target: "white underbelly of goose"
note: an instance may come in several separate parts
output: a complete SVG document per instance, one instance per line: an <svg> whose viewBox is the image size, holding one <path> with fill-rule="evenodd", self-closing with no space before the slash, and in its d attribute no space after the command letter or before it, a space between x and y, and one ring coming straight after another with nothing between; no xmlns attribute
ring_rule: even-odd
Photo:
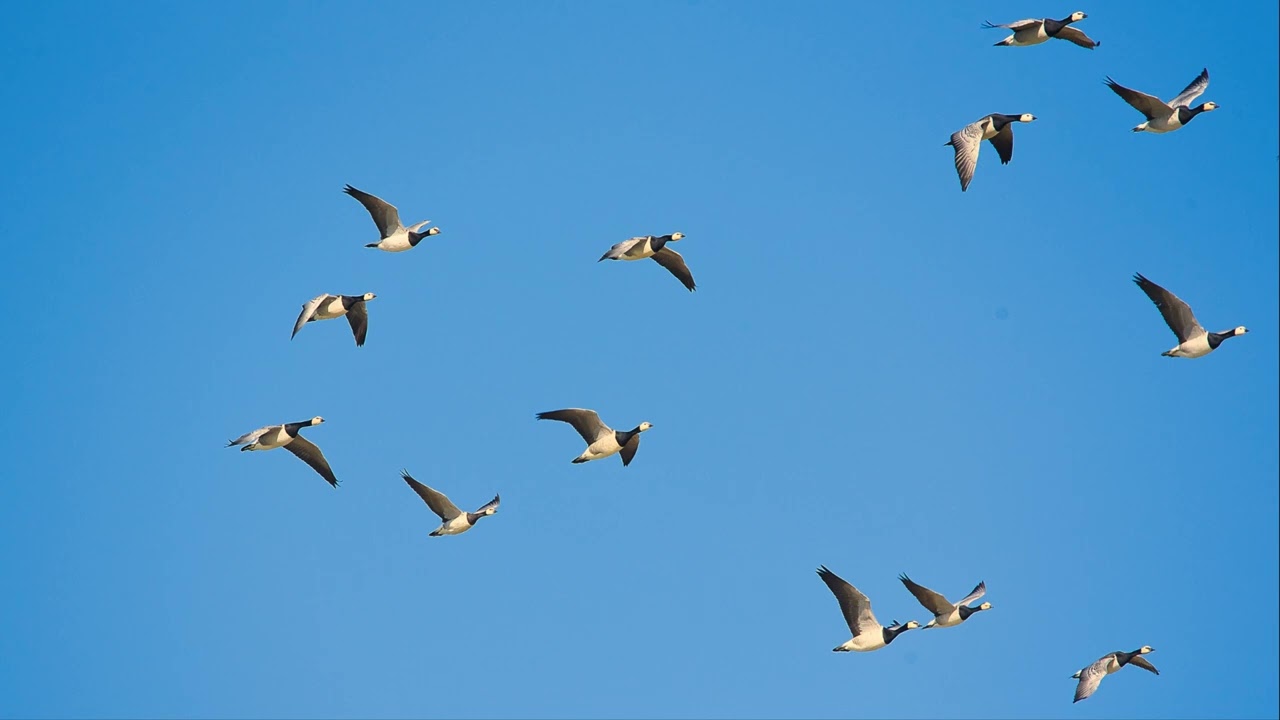
<svg viewBox="0 0 1280 720"><path fill-rule="evenodd" d="M378 248L391 252L401 252L411 248L407 231L402 230L380 241Z"/></svg>

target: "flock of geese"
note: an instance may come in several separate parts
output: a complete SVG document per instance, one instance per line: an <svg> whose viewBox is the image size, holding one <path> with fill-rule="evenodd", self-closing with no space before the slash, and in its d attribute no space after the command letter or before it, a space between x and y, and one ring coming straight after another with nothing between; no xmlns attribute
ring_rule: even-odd
<svg viewBox="0 0 1280 720"><path fill-rule="evenodd" d="M990 602L970 605L987 594L984 581L957 603L903 575L898 579L932 617L923 627L916 620L884 626L875 618L869 597L823 565L816 572L835 597L852 635L833 652L867 652L883 649L908 630L956 627L976 614L993 608ZM1205 331L1187 303L1139 273L1133 280L1155 304L1179 343L1162 355L1177 358L1200 358L1216 350L1225 340L1248 332L1243 326L1220 332ZM588 445L571 463L578 464L620 455L623 466L630 465L638 450L641 435L654 426L643 421L630 430L618 431L605 424L593 409L570 408L537 413L536 419L569 423ZM1188 125L1198 114L1218 108L1213 102L1190 106L1208 88L1209 78L1207 69L1168 103L1106 79L1107 86L1147 118L1132 130L1166 134ZM993 113L955 132L946 145L952 146L962 191L966 191L972 181L982 140L990 141L1004 165L1013 158L1013 122L1030 123L1037 118L1027 113L1012 115ZM239 446L242 451L264 451L283 447L302 460L335 488L339 481L320 449L300 434L302 430L325 422L319 415L309 420L265 426L229 441L228 447ZM441 231L427 220L405 227L396 207L376 196L347 185L343 191L364 205L380 233L379 240L364 246L392 253L406 252ZM358 347L365 344L368 331L368 303L377 297L373 292L359 295L320 294L304 304L293 328L291 339L308 323L346 317ZM695 281L682 256L669 246L686 236L676 233L633 237L612 246L598 261L653 259L691 291L696 289ZM985 24L985 28L1004 28L1014 33L994 45L1022 48L1058 38L1092 50L1100 45L1073 25L1088 17L1081 11L1061 19L1029 19L1001 25ZM459 535L498 511L499 495L473 512L460 510L447 496L402 472L402 478L442 522L429 536ZM1070 676L1078 680L1073 703L1092 696L1104 677L1131 664L1158 675L1158 670L1143 657L1154 649L1147 645L1132 651L1110 652Z"/></svg>

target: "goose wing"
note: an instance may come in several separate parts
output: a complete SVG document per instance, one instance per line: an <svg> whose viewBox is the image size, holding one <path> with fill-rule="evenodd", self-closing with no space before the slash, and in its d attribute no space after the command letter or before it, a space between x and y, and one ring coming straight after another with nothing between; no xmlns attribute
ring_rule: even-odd
<svg viewBox="0 0 1280 720"><path fill-rule="evenodd" d="M1133 107L1143 113L1148 120L1153 120L1171 115L1173 111L1171 107L1155 97L1123 86L1117 83L1108 76L1105 82L1113 91Z"/></svg>
<svg viewBox="0 0 1280 720"><path fill-rule="evenodd" d="M973 123L952 134L950 140L947 144L953 146L955 154L954 162L962 187L962 192L966 191L973 177L979 153L981 140L983 135L982 124L987 118L983 119Z"/></svg>
<svg viewBox="0 0 1280 720"><path fill-rule="evenodd" d="M1111 653L1101 658L1082 670L1078 674L1079 680L1074 696L1073 703L1087 698L1093 694L1106 674L1105 668L1115 653Z"/></svg>
<svg viewBox="0 0 1280 720"><path fill-rule="evenodd" d="M955 606L939 593L916 583L904 574L898 577L920 604L936 616L948 614L954 610Z"/></svg>
<svg viewBox="0 0 1280 720"><path fill-rule="evenodd" d="M538 420L553 420L570 423L588 444L592 444L604 434L613 432L613 430L603 423L596 412L588 409L572 408L539 413L536 416Z"/></svg>
<svg viewBox="0 0 1280 720"><path fill-rule="evenodd" d="M410 487L414 490L433 512L445 522L452 520L463 513L443 494L415 480L406 470L402 470L402 477Z"/></svg>
<svg viewBox="0 0 1280 720"><path fill-rule="evenodd" d="M1206 67L1200 75L1187 86L1181 93L1168 103L1170 107L1175 108L1182 106L1187 106L1205 92L1209 84L1209 75Z"/></svg>
<svg viewBox="0 0 1280 720"><path fill-rule="evenodd" d="M1205 329L1198 323L1190 307L1175 295L1138 273L1134 277L1134 281L1148 296L1160 311L1166 323L1178 338L1180 343L1206 333Z"/></svg>
<svg viewBox="0 0 1280 720"><path fill-rule="evenodd" d="M696 290L696 285L692 275L683 258L679 253L668 247L664 247L652 256L653 260L665 268L673 275L690 291Z"/></svg>
<svg viewBox="0 0 1280 720"><path fill-rule="evenodd" d="M853 586L825 567L820 566L817 572L837 599L843 615L854 637L858 636L880 626L871 610L870 600Z"/></svg>
<svg viewBox="0 0 1280 720"><path fill-rule="evenodd" d="M367 210L378 228L382 238L386 238L402 228L397 208L374 195L359 190L348 185L344 189L345 193L357 199Z"/></svg>
<svg viewBox="0 0 1280 720"><path fill-rule="evenodd" d="M640 434L638 433L631 437L621 450L620 453L624 467L629 465L638 450L640 442Z"/></svg>
<svg viewBox="0 0 1280 720"><path fill-rule="evenodd" d="M1006 24L993 24L985 21L982 27L986 29L1002 28L1012 30L1016 32L1021 30L1030 29L1038 25L1043 24L1043 20L1037 19L1025 19Z"/></svg>
<svg viewBox="0 0 1280 720"><path fill-rule="evenodd" d="M1061 39L1069 41L1079 46L1089 49L1093 49L1101 44L1093 40L1072 25L1067 25L1058 31L1055 37Z"/></svg>
<svg viewBox="0 0 1280 720"><path fill-rule="evenodd" d="M298 435L284 447L311 467L335 488L339 483L330 466L318 447L300 435Z"/></svg>
<svg viewBox="0 0 1280 720"><path fill-rule="evenodd" d="M1149 671L1157 675L1161 673L1144 657L1140 655L1136 655L1130 659L1128 664L1134 665Z"/></svg>
<svg viewBox="0 0 1280 720"><path fill-rule="evenodd" d="M620 259L633 247L637 244L648 239L647 236L633 237L613 245L597 262L607 259Z"/></svg>
<svg viewBox="0 0 1280 720"><path fill-rule="evenodd" d="M500 495L496 495L490 502L479 508L474 512L477 514L483 514L490 509L496 511L500 505Z"/></svg>
<svg viewBox="0 0 1280 720"><path fill-rule="evenodd" d="M274 425L270 426L265 426L245 434L233 440L228 441L226 447L230 447L240 445L252 443L269 431L280 427L280 425Z"/></svg>
<svg viewBox="0 0 1280 720"><path fill-rule="evenodd" d="M1009 123L1004 126L996 135L988 140L996 150L999 155L1002 164L1007 164L1012 160L1014 137L1012 127L1013 123Z"/></svg>
<svg viewBox="0 0 1280 720"><path fill-rule="evenodd" d="M354 336L357 347L363 346L367 335L368 325L367 302L361 301L354 304L348 311L346 315Z"/></svg>
<svg viewBox="0 0 1280 720"><path fill-rule="evenodd" d="M310 300L302 306L302 310L296 322L291 335L292 340L298 331L313 317L316 311L325 300L329 298L329 294L323 294Z"/></svg>
<svg viewBox="0 0 1280 720"><path fill-rule="evenodd" d="M978 584L968 596L956 603L956 607L966 605L984 596L986 591L985 581Z"/></svg>

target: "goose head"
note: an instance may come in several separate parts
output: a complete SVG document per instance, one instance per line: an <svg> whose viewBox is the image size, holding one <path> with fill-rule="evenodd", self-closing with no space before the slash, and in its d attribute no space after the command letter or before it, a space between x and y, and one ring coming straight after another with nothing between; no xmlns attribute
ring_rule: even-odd
<svg viewBox="0 0 1280 720"><path fill-rule="evenodd" d="M320 416L315 416L308 421L308 424L312 426L318 425L323 423L326 421Z"/></svg>
<svg viewBox="0 0 1280 720"><path fill-rule="evenodd" d="M1145 645L1138 649L1137 653L1141 655L1148 654L1155 651L1152 647L1147 645Z"/></svg>
<svg viewBox="0 0 1280 720"><path fill-rule="evenodd" d="M1209 112L1217 109L1221 106L1214 102L1205 102L1200 107L1200 112Z"/></svg>
<svg viewBox="0 0 1280 720"><path fill-rule="evenodd" d="M361 299L367 302L372 300L376 298L376 294L372 293L366 293L361 296Z"/></svg>
<svg viewBox="0 0 1280 720"><path fill-rule="evenodd" d="M643 432L649 430L654 426L648 422L641 422L637 427L637 432Z"/></svg>
<svg viewBox="0 0 1280 720"><path fill-rule="evenodd" d="M439 234L442 231L437 227L430 227L425 233L426 236L431 236Z"/></svg>
<svg viewBox="0 0 1280 720"><path fill-rule="evenodd" d="M670 237L671 241L678 241L684 238L686 236L680 232L672 233Z"/></svg>
<svg viewBox="0 0 1280 720"><path fill-rule="evenodd" d="M1238 326L1232 331L1233 335L1239 336L1248 333L1248 329L1244 326Z"/></svg>
<svg viewBox="0 0 1280 720"><path fill-rule="evenodd" d="M989 602L984 602L975 608L975 611L984 611L992 609L993 605Z"/></svg>
<svg viewBox="0 0 1280 720"><path fill-rule="evenodd" d="M1073 23L1078 22L1088 17L1087 14L1082 11L1075 11L1069 16L1068 21Z"/></svg>
<svg viewBox="0 0 1280 720"><path fill-rule="evenodd" d="M1024 113L1018 116L1017 121L1025 123L1031 122L1037 119L1034 115L1028 113Z"/></svg>

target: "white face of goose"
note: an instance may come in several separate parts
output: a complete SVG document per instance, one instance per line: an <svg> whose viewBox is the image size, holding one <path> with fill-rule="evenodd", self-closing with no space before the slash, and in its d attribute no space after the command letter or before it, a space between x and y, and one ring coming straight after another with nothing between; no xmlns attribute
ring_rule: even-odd
<svg viewBox="0 0 1280 720"><path fill-rule="evenodd" d="M1147 654L1152 652L1155 650L1150 646L1144 646L1138 650L1138 654Z"/></svg>
<svg viewBox="0 0 1280 720"><path fill-rule="evenodd" d="M989 610L993 607L990 602L984 602L977 608L980 610Z"/></svg>
<svg viewBox="0 0 1280 720"><path fill-rule="evenodd" d="M921 628L920 624L916 621L913 620L906 623L905 628L906 630Z"/></svg>
<svg viewBox="0 0 1280 720"><path fill-rule="evenodd" d="M323 418L319 416L315 416L310 420L310 424L313 426L321 424L325 422Z"/></svg>
<svg viewBox="0 0 1280 720"><path fill-rule="evenodd" d="M642 422L638 427L639 431L642 432L649 430L653 427L651 423L647 422Z"/></svg>
<svg viewBox="0 0 1280 720"><path fill-rule="evenodd" d="M1085 12L1079 11L1074 11L1070 17L1072 22L1078 22L1088 17Z"/></svg>
<svg viewBox="0 0 1280 720"><path fill-rule="evenodd" d="M1020 122L1027 123L1034 121L1036 118L1033 114L1024 113L1018 117Z"/></svg>
<svg viewBox="0 0 1280 720"><path fill-rule="evenodd" d="M372 293L366 293L362 296L364 301L369 301L376 298L376 294Z"/></svg>
<svg viewBox="0 0 1280 720"><path fill-rule="evenodd" d="M1239 336L1248 333L1248 329L1244 326L1239 326L1234 329L1233 334Z"/></svg>
<svg viewBox="0 0 1280 720"><path fill-rule="evenodd" d="M426 234L430 236L438 234L442 231L437 227L433 227L428 230Z"/></svg>
<svg viewBox="0 0 1280 720"><path fill-rule="evenodd" d="M680 232L676 232L671 235L672 241L676 241L681 240L684 236L684 234Z"/></svg>
<svg viewBox="0 0 1280 720"><path fill-rule="evenodd" d="M1214 102L1208 102L1203 104L1203 111L1207 112L1215 110L1220 107Z"/></svg>

